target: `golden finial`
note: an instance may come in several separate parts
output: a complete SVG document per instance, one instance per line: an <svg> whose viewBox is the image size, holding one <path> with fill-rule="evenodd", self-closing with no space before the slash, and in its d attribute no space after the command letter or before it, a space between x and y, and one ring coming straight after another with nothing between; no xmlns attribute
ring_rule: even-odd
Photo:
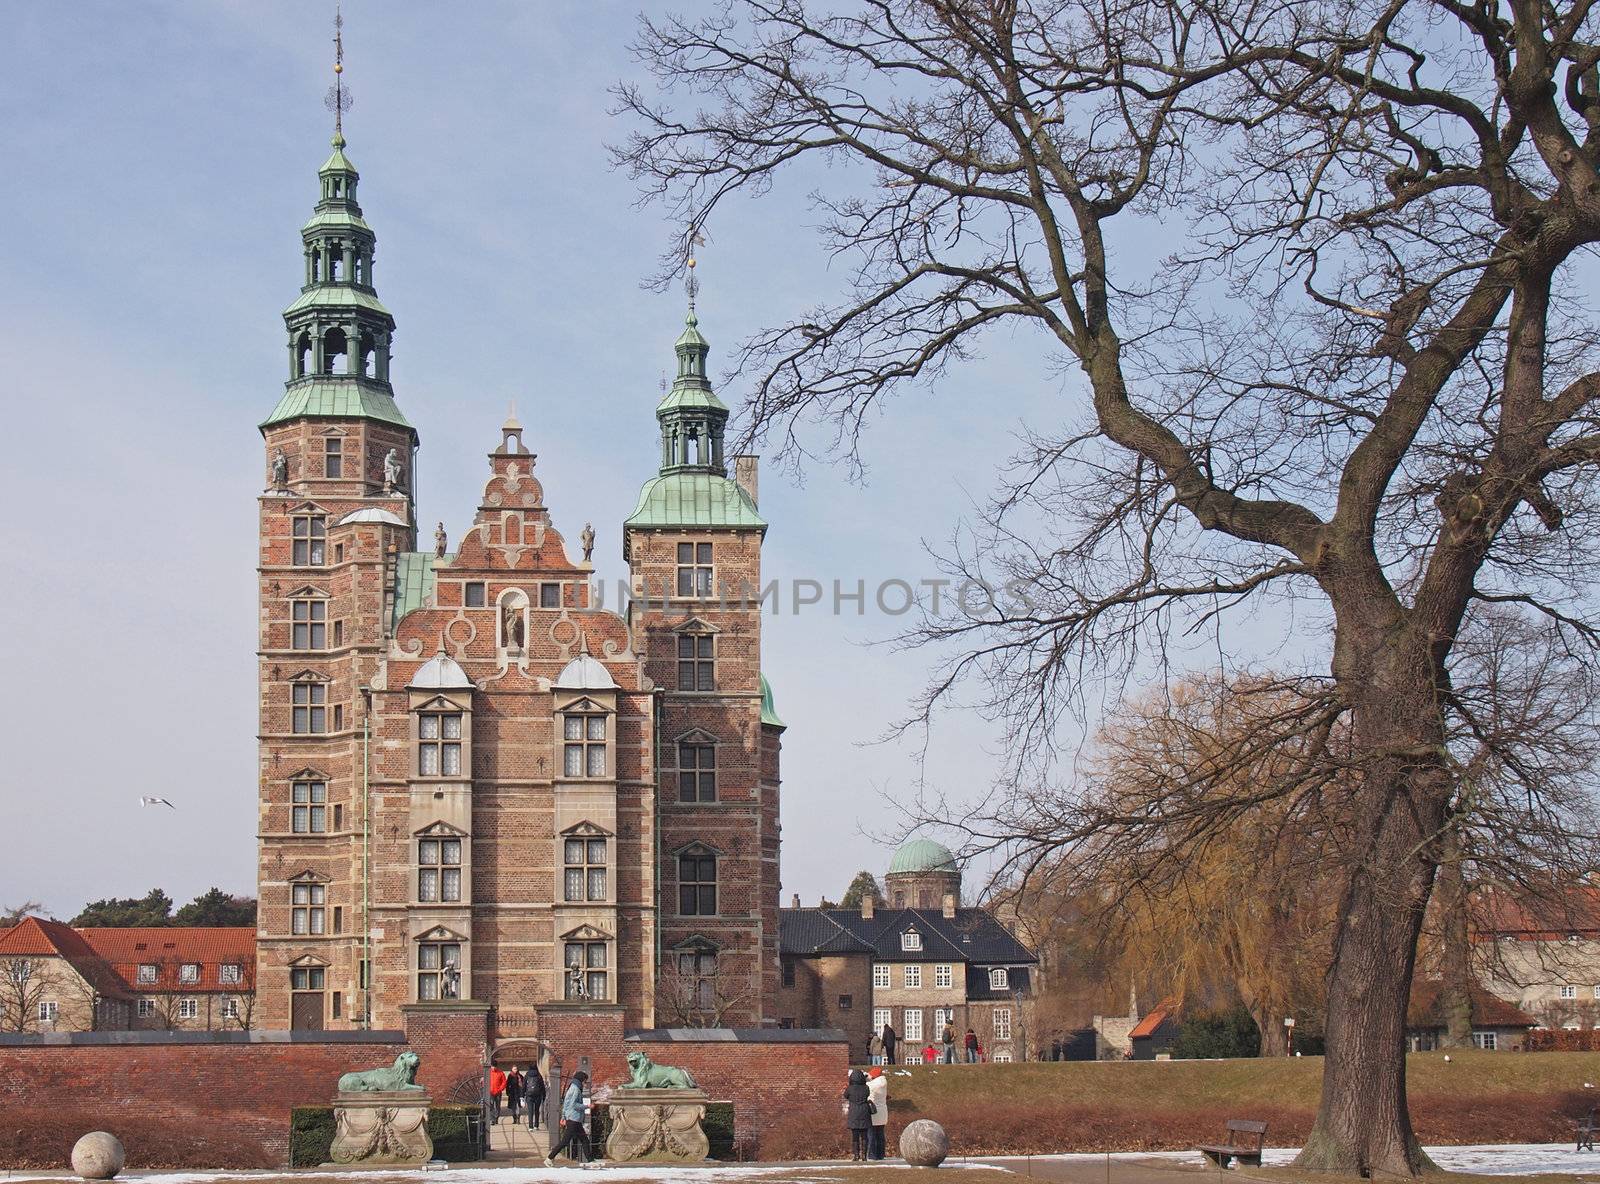
<svg viewBox="0 0 1600 1184"><path fill-rule="evenodd" d="M707 241L700 228L691 223L686 238L686 272L685 287L691 312L693 312L700 285L695 270L697 263L694 248L707 245Z"/></svg>

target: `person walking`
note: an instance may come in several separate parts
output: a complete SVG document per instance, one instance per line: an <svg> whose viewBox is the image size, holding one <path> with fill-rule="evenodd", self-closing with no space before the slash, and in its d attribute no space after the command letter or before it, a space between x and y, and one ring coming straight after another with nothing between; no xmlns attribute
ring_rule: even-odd
<svg viewBox="0 0 1600 1184"><path fill-rule="evenodd" d="M506 1097L513 1126L520 1122L520 1111L523 1095L524 1081L517 1065L513 1065L507 1075L506 1090Z"/></svg>
<svg viewBox="0 0 1600 1184"><path fill-rule="evenodd" d="M898 1036L890 1023L886 1022L880 1034L885 1058L885 1063L891 1065L896 1064L896 1047Z"/></svg>
<svg viewBox="0 0 1600 1184"><path fill-rule="evenodd" d="M881 1067L873 1067L868 1074L869 1103L872 1109L867 1152L869 1160L883 1161L886 1153L886 1129L888 1118L888 1080Z"/></svg>
<svg viewBox="0 0 1600 1184"><path fill-rule="evenodd" d="M977 1059L978 1041L974 1030L969 1027L965 1033L964 1044L967 1064L976 1063Z"/></svg>
<svg viewBox="0 0 1600 1184"><path fill-rule="evenodd" d="M583 1090L588 1078L586 1073L580 1070L573 1077L563 1098L561 1113L561 1137L544 1161L545 1167L555 1167L554 1158L565 1152L581 1166L588 1166L591 1158L591 1152L588 1135L584 1125L584 1113Z"/></svg>
<svg viewBox="0 0 1600 1184"><path fill-rule="evenodd" d="M941 1040L943 1048L942 1064L953 1064L955 1060L955 1033L952 1022L947 1020L942 1033Z"/></svg>
<svg viewBox="0 0 1600 1184"><path fill-rule="evenodd" d="M859 1069L852 1069L849 1074L848 1083L842 1095L844 1100L846 1125L851 1134L853 1162L865 1161L871 1124L871 1103L865 1076Z"/></svg>
<svg viewBox="0 0 1600 1184"><path fill-rule="evenodd" d="M874 1033L868 1042L869 1062L872 1066L881 1066L884 1061L884 1045L881 1036Z"/></svg>
<svg viewBox="0 0 1600 1184"><path fill-rule="evenodd" d="M491 1066L489 1076L489 1084L491 1119L492 1124L498 1124L501 1116L501 1107L506 1087L507 1076L498 1066Z"/></svg>
<svg viewBox="0 0 1600 1184"><path fill-rule="evenodd" d="M529 1130L540 1129L543 1125L543 1111L546 1098L546 1085L536 1063L530 1065L524 1079L524 1098L527 1108Z"/></svg>

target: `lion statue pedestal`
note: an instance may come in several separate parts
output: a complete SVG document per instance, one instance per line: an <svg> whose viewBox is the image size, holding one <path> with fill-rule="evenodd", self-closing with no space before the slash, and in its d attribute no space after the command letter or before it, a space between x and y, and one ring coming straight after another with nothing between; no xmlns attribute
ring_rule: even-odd
<svg viewBox="0 0 1600 1184"><path fill-rule="evenodd" d="M692 1076L685 1070L653 1064L645 1054L635 1051L627 1055L632 1078L612 1092L609 1104L610 1129L605 1148L606 1159L616 1162L638 1161L699 1162L706 1159L710 1145L702 1127L708 1096L697 1088Z"/></svg>
<svg viewBox="0 0 1600 1184"><path fill-rule="evenodd" d="M407 1051L398 1056L393 1066L341 1075L333 1105L335 1116L335 1134L329 1156L334 1164L421 1164L433 1159L433 1144L426 1125L431 1100L422 1086L414 1082L420 1059L415 1052Z"/></svg>

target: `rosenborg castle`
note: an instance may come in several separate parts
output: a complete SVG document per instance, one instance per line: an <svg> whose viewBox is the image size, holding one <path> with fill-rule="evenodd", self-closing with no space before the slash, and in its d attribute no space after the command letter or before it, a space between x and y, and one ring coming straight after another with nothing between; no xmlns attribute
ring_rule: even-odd
<svg viewBox="0 0 1600 1184"><path fill-rule="evenodd" d="M491 440L481 503L452 547L443 528L421 533L413 493L420 440L397 401L389 364L396 323L375 289L375 238L358 201L359 175L336 134L303 237L303 286L284 314L289 381L262 425L266 486L259 500L259 878L255 1026L265 1028L399 1027L404 1005L453 998L494 1005L502 1021L550 1007L619 1009L627 1026L770 1024L779 982L779 748L783 729L761 668L761 609L735 592L760 586L765 522L758 512L755 459L724 455L725 408L706 377L707 346L692 309L676 346L676 378L655 409L660 457L620 535L636 599L622 616L590 605L592 529L551 520L532 447L513 419Z"/></svg>

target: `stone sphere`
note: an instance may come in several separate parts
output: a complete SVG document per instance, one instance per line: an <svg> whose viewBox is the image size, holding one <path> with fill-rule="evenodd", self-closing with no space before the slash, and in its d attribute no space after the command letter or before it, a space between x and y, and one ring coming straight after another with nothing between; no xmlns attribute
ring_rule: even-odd
<svg viewBox="0 0 1600 1184"><path fill-rule="evenodd" d="M930 1168L939 1166L949 1154L950 1147L947 1133L939 1123L930 1119L918 1119L908 1124L900 1133L899 1148L901 1156L909 1165Z"/></svg>
<svg viewBox="0 0 1600 1184"><path fill-rule="evenodd" d="M75 1143L71 1155L72 1168L81 1178L99 1180L110 1179L116 1176L124 1166L125 1158L124 1147L114 1135L103 1131L86 1133Z"/></svg>

